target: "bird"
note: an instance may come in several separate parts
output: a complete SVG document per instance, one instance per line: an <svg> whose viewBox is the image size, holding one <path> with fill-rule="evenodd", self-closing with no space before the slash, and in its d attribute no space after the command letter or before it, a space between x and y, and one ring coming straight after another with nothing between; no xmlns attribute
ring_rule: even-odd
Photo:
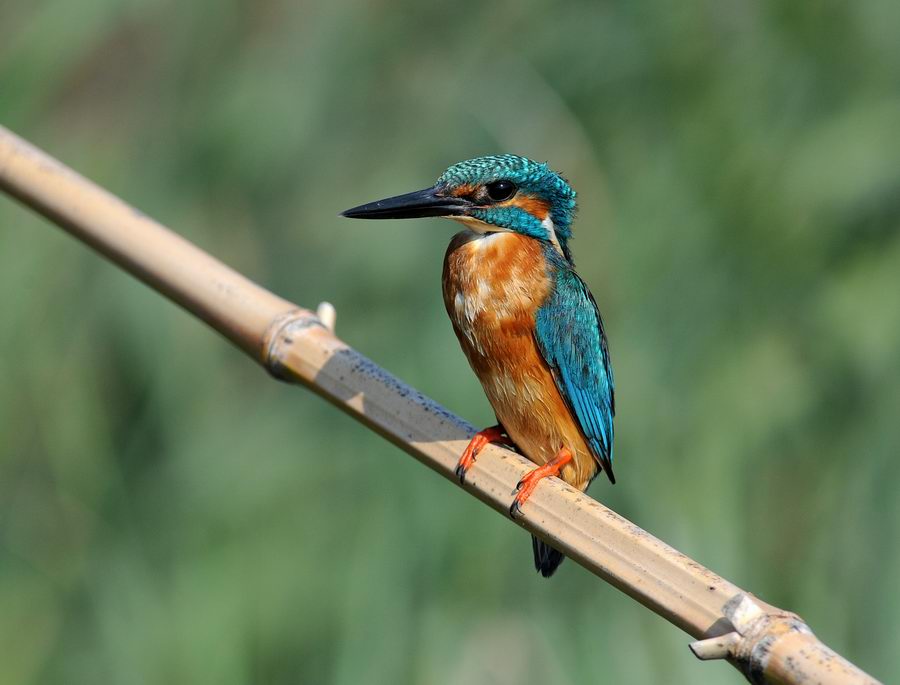
<svg viewBox="0 0 900 685"><path fill-rule="evenodd" d="M462 453L455 472L462 485L480 451L489 443L501 443L518 451L537 466L518 482L509 515L515 519L542 478L556 476L583 492L601 470L614 485L613 454L615 391L608 343L599 309L587 285L576 272L570 245L577 195L566 180L546 164L508 153L475 158L451 165L430 188L364 204L342 212L343 217L365 219L448 218L462 223L465 229L453 236L443 260L442 297L457 338L494 411L498 423L477 432ZM532 535L535 570L549 578L564 560L562 552Z"/></svg>

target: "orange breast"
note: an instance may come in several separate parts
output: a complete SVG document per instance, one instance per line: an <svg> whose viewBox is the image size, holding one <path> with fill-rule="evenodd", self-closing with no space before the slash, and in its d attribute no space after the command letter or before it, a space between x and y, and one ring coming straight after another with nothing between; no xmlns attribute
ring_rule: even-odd
<svg viewBox="0 0 900 685"><path fill-rule="evenodd" d="M574 460L562 470L562 479L583 490L597 472L597 465L576 422L570 413L534 340L535 313L550 293L552 283L540 242L511 232L481 234L464 230L453 239L445 257L443 283L445 305L466 357L481 382L498 419L525 455L536 464L547 463L564 445L572 451Z"/></svg>

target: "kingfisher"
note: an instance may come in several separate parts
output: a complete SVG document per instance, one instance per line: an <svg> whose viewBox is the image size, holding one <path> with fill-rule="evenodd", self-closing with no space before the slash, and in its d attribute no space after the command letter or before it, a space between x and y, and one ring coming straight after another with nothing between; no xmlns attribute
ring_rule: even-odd
<svg viewBox="0 0 900 685"><path fill-rule="evenodd" d="M577 196L566 180L546 165L520 156L505 154L475 158L450 166L432 187L355 207L341 213L347 218L386 219L445 217L462 223L466 228L452 238L443 261L442 296L456 336L495 413L497 423L476 433L462 454L455 472L462 484L484 445L497 442L514 448L537 466L518 483L509 513L515 519L541 479L555 475L583 492L600 470L615 484L612 467L613 453L614 383L606 334L598 307L587 285L576 273L570 245ZM549 578L563 561L565 555L533 535L534 568Z"/></svg>

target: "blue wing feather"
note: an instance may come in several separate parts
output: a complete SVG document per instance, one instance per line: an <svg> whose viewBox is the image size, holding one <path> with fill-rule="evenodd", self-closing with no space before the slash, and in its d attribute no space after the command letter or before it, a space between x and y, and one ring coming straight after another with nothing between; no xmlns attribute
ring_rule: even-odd
<svg viewBox="0 0 900 685"><path fill-rule="evenodd" d="M543 357L552 371L556 385L576 419L595 457L611 481L615 482L611 464L613 456L613 419L615 412L614 381L603 323L595 302L586 285L568 265L557 264L554 270L555 287L545 303L537 310L535 336Z"/></svg>

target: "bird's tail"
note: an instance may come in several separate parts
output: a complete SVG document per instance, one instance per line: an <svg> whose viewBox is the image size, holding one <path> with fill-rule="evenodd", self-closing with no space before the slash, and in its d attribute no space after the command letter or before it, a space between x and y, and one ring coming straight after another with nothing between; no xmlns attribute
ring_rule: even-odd
<svg viewBox="0 0 900 685"><path fill-rule="evenodd" d="M534 536L532 536L535 569L540 572L543 577L550 578L565 558L561 552Z"/></svg>

